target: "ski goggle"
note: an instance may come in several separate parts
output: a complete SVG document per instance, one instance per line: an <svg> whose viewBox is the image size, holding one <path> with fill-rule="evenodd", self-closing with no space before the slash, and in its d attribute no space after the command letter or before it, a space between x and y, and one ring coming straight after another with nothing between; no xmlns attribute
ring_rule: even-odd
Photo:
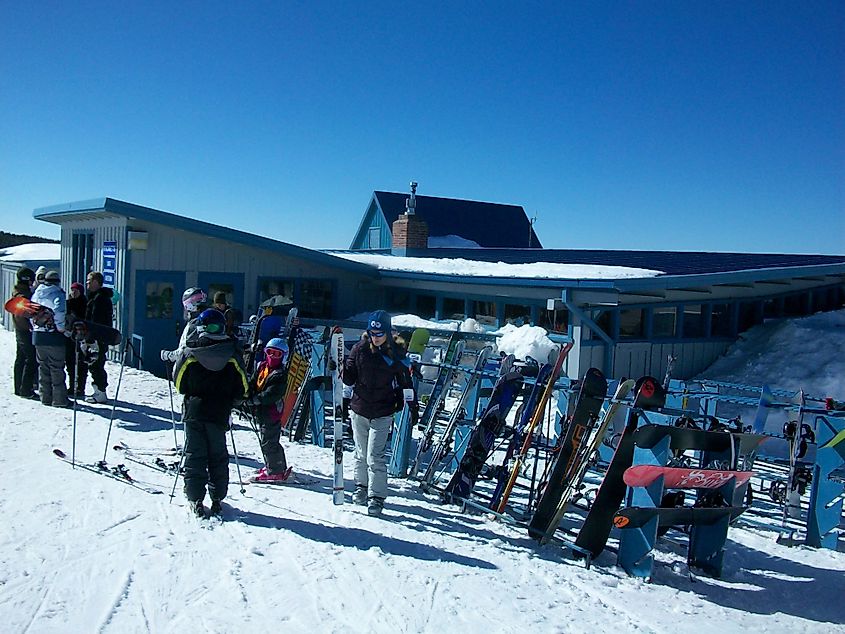
<svg viewBox="0 0 845 634"><path fill-rule="evenodd" d="M217 323L210 323L202 326L201 331L209 334L221 334L225 329L225 325Z"/></svg>
<svg viewBox="0 0 845 634"><path fill-rule="evenodd" d="M285 352L279 349L275 348L265 348L264 352L266 356L275 359L283 359Z"/></svg>
<svg viewBox="0 0 845 634"><path fill-rule="evenodd" d="M386 333L383 331L369 331L370 336L374 338L376 337L380 337L385 336Z"/></svg>

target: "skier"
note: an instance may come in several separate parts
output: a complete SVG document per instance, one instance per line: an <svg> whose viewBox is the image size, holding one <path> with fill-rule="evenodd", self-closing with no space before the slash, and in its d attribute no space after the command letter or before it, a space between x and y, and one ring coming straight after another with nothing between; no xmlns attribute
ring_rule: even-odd
<svg viewBox="0 0 845 634"><path fill-rule="evenodd" d="M40 325L33 323L33 338L39 369L39 382L41 402L45 405L63 408L69 407L70 403L67 397L65 369L65 336L69 336L71 332L65 332L66 299L64 290L59 286L60 278L58 272L50 269L45 275L44 282L35 289L31 301L51 309L53 313L53 323L49 325Z"/></svg>
<svg viewBox="0 0 845 634"><path fill-rule="evenodd" d="M405 401L413 401L414 397L404 349L392 339L390 315L382 310L376 310L368 317L366 334L352 349L344 364L342 380L345 386L354 388L350 404L355 450L355 477L356 487L353 497L353 503L368 506L368 515L381 516L387 494L387 477L386 448L394 413L401 410Z"/></svg>
<svg viewBox="0 0 845 634"><path fill-rule="evenodd" d="M14 366L14 394L24 398L33 399L37 398L34 388L37 364L35 348L32 341L32 326L29 319L25 317L12 316L16 338L16 356ZM23 297L30 300L32 296L31 286L36 275L29 267L21 267L16 274L16 283L12 297Z"/></svg>
<svg viewBox="0 0 845 634"><path fill-rule="evenodd" d="M35 272L35 282L33 286L33 292L39 286L44 283L46 274L48 272L45 266L42 265L37 268Z"/></svg>
<svg viewBox="0 0 845 634"><path fill-rule="evenodd" d="M88 372L88 366L81 355L77 360L76 348L78 343L69 337L66 346L66 365L68 377L68 390L80 398L85 398L85 388ZM73 282L71 286L71 293L66 302L67 313L66 318L67 323L71 324L75 321L85 319L87 299L84 293L84 286L78 282Z"/></svg>
<svg viewBox="0 0 845 634"><path fill-rule="evenodd" d="M86 285L88 291L85 315L85 319L90 322L107 326L111 329L113 322L113 307L112 302L113 290L103 286L103 276L101 272L94 271L87 274ZM106 392L108 377L105 369L106 355L108 344L103 341L96 341L98 351L89 365L94 390L93 394L84 399L89 403L106 403L108 399Z"/></svg>
<svg viewBox="0 0 845 634"><path fill-rule="evenodd" d="M200 517L205 517L204 500L207 486L211 501L210 513L216 515L222 511L221 501L226 497L229 479L229 461L226 438L232 408L235 402L244 400L248 394L248 382L242 363L242 356L236 345L236 341L225 333L225 317L216 309L206 309L194 320L195 328L187 340L185 348L180 349L174 369L174 382L178 391L185 395L183 407L183 420L185 432L184 465L184 491L192 512Z"/></svg>
<svg viewBox="0 0 845 634"><path fill-rule="evenodd" d="M183 292L182 299L182 304L186 314L186 323L181 334L178 347L174 350L161 350L160 355L161 360L166 362L173 363L178 359L180 351L184 349L189 335L195 331L196 327L195 320L207 307L207 296L203 289L196 287L190 287Z"/></svg>
<svg viewBox="0 0 845 634"><path fill-rule="evenodd" d="M284 482L289 476L291 471L287 466L285 452L280 443L281 423L287 380L286 365L288 354L288 345L282 338L274 337L264 346L264 359L258 366L250 380L250 397L246 403L250 408L259 430L260 447L266 464L250 479L258 482Z"/></svg>

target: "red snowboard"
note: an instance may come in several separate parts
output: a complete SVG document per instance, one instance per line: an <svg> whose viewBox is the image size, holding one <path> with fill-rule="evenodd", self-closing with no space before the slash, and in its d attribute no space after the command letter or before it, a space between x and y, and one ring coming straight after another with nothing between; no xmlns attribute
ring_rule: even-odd
<svg viewBox="0 0 845 634"><path fill-rule="evenodd" d="M40 304L34 302L22 296L18 296L10 298L5 304L3 309L18 317L23 317L31 319L34 324L40 327L50 328L54 328L54 315L51 309Z"/></svg>
<svg viewBox="0 0 845 634"><path fill-rule="evenodd" d="M725 471L706 469L696 469L665 467L653 465L637 465L627 469L623 476L625 484L632 487L645 487L653 483L658 477L664 476L664 488L701 488L714 489L719 488L735 477L736 486L744 484L753 476L753 472Z"/></svg>

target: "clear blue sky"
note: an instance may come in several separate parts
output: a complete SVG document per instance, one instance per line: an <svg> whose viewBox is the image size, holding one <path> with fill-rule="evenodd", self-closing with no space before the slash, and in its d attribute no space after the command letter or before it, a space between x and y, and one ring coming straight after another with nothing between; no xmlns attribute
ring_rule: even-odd
<svg viewBox="0 0 845 634"><path fill-rule="evenodd" d="M107 196L312 247L347 247L374 190L406 191L410 179L419 180L419 193L524 205L545 247L824 253L845 254L845 4L841 2L378 2L0 2L0 229L56 237L58 227L32 219L33 208Z"/></svg>

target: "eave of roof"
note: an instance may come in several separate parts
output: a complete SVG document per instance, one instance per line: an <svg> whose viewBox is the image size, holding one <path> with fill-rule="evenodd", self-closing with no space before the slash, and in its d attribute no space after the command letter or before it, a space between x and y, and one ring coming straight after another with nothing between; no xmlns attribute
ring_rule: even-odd
<svg viewBox="0 0 845 634"><path fill-rule="evenodd" d="M90 200L67 203L39 208L33 211L33 218L59 224L63 218L81 218L107 215L134 218L178 229L189 231L262 249L292 257L308 260L318 264L378 278L378 269L369 265L350 261L311 249L190 218L110 198L99 198Z"/></svg>

